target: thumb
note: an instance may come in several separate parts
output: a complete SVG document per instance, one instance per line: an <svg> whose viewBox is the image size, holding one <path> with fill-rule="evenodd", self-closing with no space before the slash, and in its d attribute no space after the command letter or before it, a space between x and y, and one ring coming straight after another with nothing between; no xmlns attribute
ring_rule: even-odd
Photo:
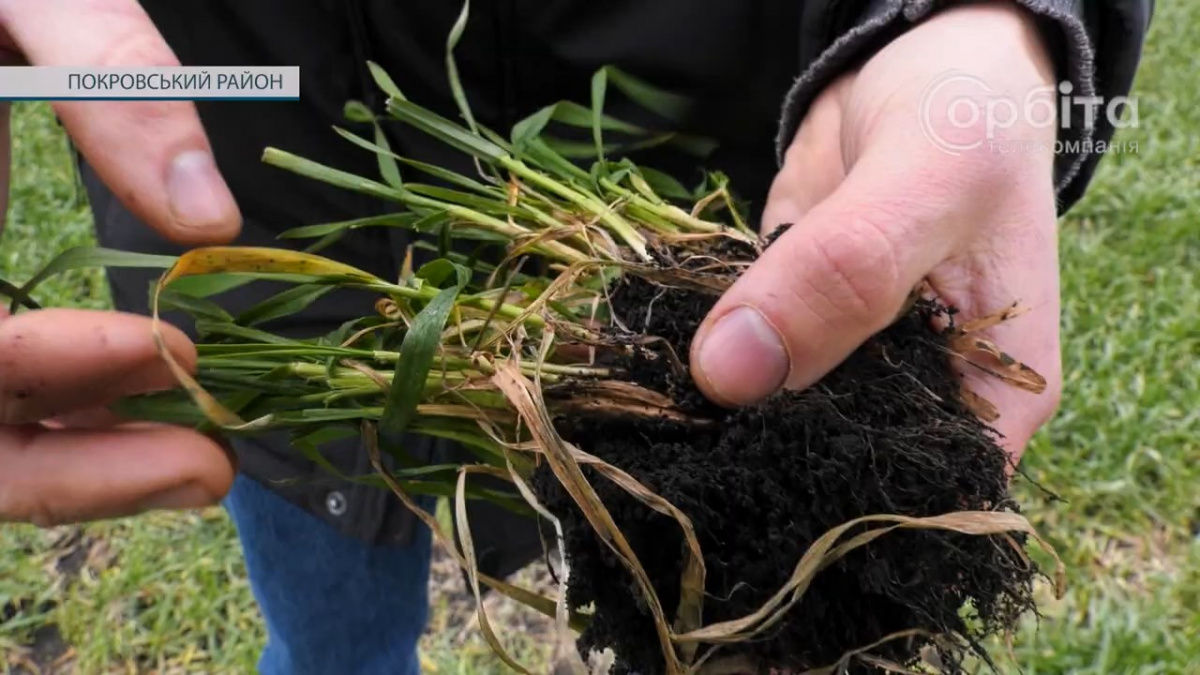
<svg viewBox="0 0 1200 675"><path fill-rule="evenodd" d="M181 101L97 101L56 103L55 110L78 148L104 181L135 215L165 236L182 244L216 243L233 239L240 228L241 218L231 193L220 175L194 104ZM31 64L106 67L178 66L179 62L136 0L95 0L85 3L62 0L0 0L0 42L6 35Z"/></svg>
<svg viewBox="0 0 1200 675"><path fill-rule="evenodd" d="M692 375L700 389L712 400L723 405L753 404L783 387L803 388L812 384L847 357L858 346L892 321L915 285L953 250L955 233L947 231L939 212L946 200L929 196L939 182L920 167L894 166L885 152L883 157L863 157L842 184L828 198L814 207L773 243L716 304L697 333L691 352Z"/></svg>

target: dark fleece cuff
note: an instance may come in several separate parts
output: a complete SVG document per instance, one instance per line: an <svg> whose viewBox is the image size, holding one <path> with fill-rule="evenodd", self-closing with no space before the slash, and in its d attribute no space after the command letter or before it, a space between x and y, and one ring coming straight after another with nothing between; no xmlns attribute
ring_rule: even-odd
<svg viewBox="0 0 1200 675"><path fill-rule="evenodd" d="M844 72L868 59L890 41L939 9L956 4L951 0L870 0L855 25L835 39L803 72L793 85L786 98L776 143L777 159L780 163L806 112L816 96L830 83ZM1096 97L1095 51L1085 19L1084 0L1013 0L1041 19L1042 32L1056 61L1059 77L1073 84L1072 96ZM1064 210L1080 196L1095 164L1103 153L1096 150L1102 140L1106 142L1113 135L1111 127L1103 123L1093 127L1072 120L1070 127L1059 129L1060 151L1056 158L1055 174L1056 190L1060 197L1060 209ZM1140 35L1132 57L1135 61L1140 54Z"/></svg>

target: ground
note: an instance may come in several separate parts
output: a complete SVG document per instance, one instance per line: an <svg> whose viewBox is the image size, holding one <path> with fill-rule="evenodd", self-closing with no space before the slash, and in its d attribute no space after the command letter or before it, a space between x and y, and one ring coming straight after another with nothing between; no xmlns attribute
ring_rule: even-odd
<svg viewBox="0 0 1200 675"><path fill-rule="evenodd" d="M1034 490L1021 487L1031 517L1065 557L1071 585L1063 601L1046 600L1041 623L1030 621L1014 640L1012 658L999 665L1003 673L1191 673L1200 659L1200 320L1200 152L1200 86L1194 78L1191 27L1200 23L1200 3L1160 3L1138 85L1140 128L1122 131L1121 140L1138 143L1138 149L1107 158L1088 196L1062 224L1065 392L1060 414L1034 440L1024 464L1033 477L1066 499L1049 504ZM263 637L232 528L222 511L155 515L135 520L42 532L26 526L0 525L0 672L118 673L251 672ZM66 144L44 105L17 105L12 208L0 248L0 278L22 280L59 250L91 239L84 198L75 181ZM423 648L427 672L477 674L506 672L471 628L469 603L451 566L441 563L434 579L434 618ZM515 655L542 673L548 648L539 627L512 607L498 606L496 620ZM101 275L81 272L46 285L39 296L50 304L101 307L108 301Z"/></svg>

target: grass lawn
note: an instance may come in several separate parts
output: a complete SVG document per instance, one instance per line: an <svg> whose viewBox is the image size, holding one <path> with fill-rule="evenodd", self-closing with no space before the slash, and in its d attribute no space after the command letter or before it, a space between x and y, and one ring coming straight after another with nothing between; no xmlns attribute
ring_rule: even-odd
<svg viewBox="0 0 1200 675"><path fill-rule="evenodd" d="M1062 224L1065 390L1061 413L1035 440L1024 461L1031 475L1065 499L1051 504L1034 490L1020 487L1030 516L1060 551L1069 568L1069 591L1062 601L1047 600L1041 622L1030 621L1014 641L1012 660L1000 664L1001 672L1109 674L1124 673L1194 673L1200 658L1200 166L1200 86L1194 77L1191 26L1200 25L1200 3L1160 3L1138 88L1140 128L1123 132L1121 139L1138 142L1138 152L1108 157L1087 197ZM251 672L264 637L232 528L221 510L182 514L155 514L134 520L44 531L13 525L0 526L0 672L29 672L50 662L56 672ZM59 250L92 240L83 192L76 188L68 148L46 106L18 105L15 114L12 206L0 250L0 278L21 281ZM464 600L453 571L435 575L433 627L424 644L428 671L445 673L505 673L464 620ZM47 304L104 307L108 294L99 272L69 274L44 285L38 295ZM512 608L499 607L515 650L534 663L546 650Z"/></svg>

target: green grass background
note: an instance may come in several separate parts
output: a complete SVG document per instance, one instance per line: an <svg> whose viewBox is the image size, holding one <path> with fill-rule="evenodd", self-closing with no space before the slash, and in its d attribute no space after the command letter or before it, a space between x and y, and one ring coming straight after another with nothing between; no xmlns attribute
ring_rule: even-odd
<svg viewBox="0 0 1200 675"><path fill-rule="evenodd" d="M999 664L1003 673L1200 673L1200 196L1200 85L1195 77L1192 27L1200 24L1200 3L1160 3L1138 85L1140 128L1124 131L1120 139L1138 144L1138 152L1106 158L1086 199L1061 223L1065 392L1059 416L1035 438L1024 464L1033 476L1066 499L1049 504L1034 491L1021 488L1031 517L1060 551L1068 565L1069 589L1063 601L1046 600L1042 621L1030 621L1015 639L1011 661ZM64 576L53 569L63 550L62 531L45 533L26 526L0 525L0 667L49 625L56 625L74 649L70 672L251 672L264 637L232 528L222 511L159 515L83 528L94 560L84 562L82 574ZM11 210L0 250L0 278L24 280L57 251L92 240L86 202L72 172L69 149L46 106L20 104L13 115L15 148ZM451 640L442 630L428 637L424 646L431 671L461 673L504 672L479 639ZM108 292L98 271L68 274L43 286L39 298L53 305L104 307ZM519 653L541 654L541 646L518 634L510 637ZM434 626L448 627L444 601L435 598Z"/></svg>

